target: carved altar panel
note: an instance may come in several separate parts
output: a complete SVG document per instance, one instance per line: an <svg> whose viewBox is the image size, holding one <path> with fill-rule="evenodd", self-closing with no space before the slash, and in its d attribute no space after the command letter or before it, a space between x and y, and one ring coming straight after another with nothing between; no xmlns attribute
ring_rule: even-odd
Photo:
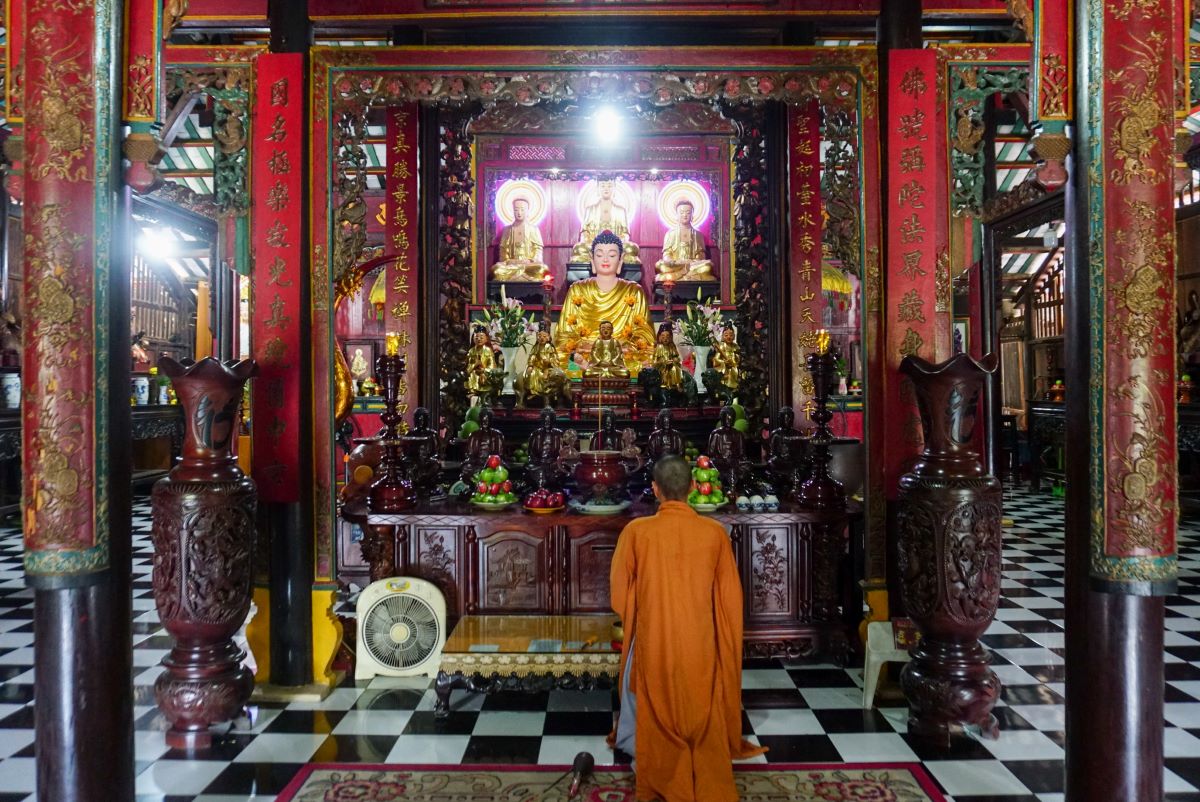
<svg viewBox="0 0 1200 802"><path fill-rule="evenodd" d="M566 614L611 612L610 568L621 529L588 529L591 530L566 538L567 557Z"/></svg>
<svg viewBox="0 0 1200 802"><path fill-rule="evenodd" d="M477 577L472 600L479 614L523 613L550 613L550 538L522 531L502 529L477 540L472 547L473 561Z"/></svg>
<svg viewBox="0 0 1200 802"><path fill-rule="evenodd" d="M441 590L445 597L448 618L456 619L465 612L462 608L464 601L458 592L464 583L464 566L461 557L462 542L459 538L463 528L457 526L414 523L409 546L412 550L411 575L433 582Z"/></svg>
<svg viewBox="0 0 1200 802"><path fill-rule="evenodd" d="M807 617L809 588L804 578L808 577L810 560L809 543L800 537L799 526L787 523L753 524L744 527L743 548L748 550L748 558L743 568L746 615L748 620ZM805 608L802 616L800 608L802 604Z"/></svg>

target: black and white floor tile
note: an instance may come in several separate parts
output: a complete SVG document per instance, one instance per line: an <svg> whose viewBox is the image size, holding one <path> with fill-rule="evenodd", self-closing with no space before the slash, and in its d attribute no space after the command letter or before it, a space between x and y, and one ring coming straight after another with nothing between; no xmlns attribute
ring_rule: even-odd
<svg viewBox="0 0 1200 802"><path fill-rule="evenodd" d="M435 721L430 683L424 679L348 680L323 702L257 706L253 722L220 737L212 752L197 757L165 747L163 719L154 706L153 683L170 642L157 620L152 598L149 508L140 503L134 515L134 661L137 793L139 802L272 800L305 762L484 763L569 763L578 751L591 751L601 763L612 760L604 742L615 702L612 692L474 696L456 690L449 719ZM996 712L1003 728L998 741L956 740L949 752L938 751L907 734L904 707L861 708L862 669L768 661L746 665L743 678L744 725L746 736L772 748L761 760L780 762L921 761L953 802L1056 802L1063 799L1064 691L1062 499L1018 492L1007 495L1004 514L1014 522L1005 532L1003 598L995 621L984 638L1005 689ZM1200 525L1186 522L1180 534L1180 590L1167 600L1165 746L1167 800L1200 802ZM34 799L32 593L23 586L20 530L0 527L0 802Z"/></svg>

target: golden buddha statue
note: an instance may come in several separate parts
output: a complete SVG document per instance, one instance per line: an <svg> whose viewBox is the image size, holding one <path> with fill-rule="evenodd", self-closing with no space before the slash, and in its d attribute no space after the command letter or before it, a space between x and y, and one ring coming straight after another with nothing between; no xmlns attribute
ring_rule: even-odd
<svg viewBox="0 0 1200 802"><path fill-rule="evenodd" d="M594 277L575 282L569 286L553 340L563 367L573 352L585 361L599 332L601 320L611 322L614 336L625 344L625 366L633 372L650 363L654 344L654 333L649 321L649 312L646 294L639 284L617 277L621 266L622 241L612 231L603 231L593 240L591 261Z"/></svg>
<svg viewBox="0 0 1200 802"><path fill-rule="evenodd" d="M653 351L652 366L658 370L661 377L661 388L671 390L683 390L683 378L681 358L673 337L673 331L670 323L663 323L658 330L657 340Z"/></svg>
<svg viewBox="0 0 1200 802"><path fill-rule="evenodd" d="M350 363L350 372L352 377L359 380L364 379L368 376L370 369L369 365L363 353L363 349L360 347L355 349L354 355Z"/></svg>
<svg viewBox="0 0 1200 802"><path fill-rule="evenodd" d="M704 236L691 225L694 209L691 200L681 199L675 206L679 223L668 232L663 242L662 259L655 264L656 275L655 280L657 284L666 280L708 282L717 280L713 273L713 264L707 257Z"/></svg>
<svg viewBox="0 0 1200 802"><path fill-rule="evenodd" d="M592 346L589 356L588 365L584 371L584 379L599 378L605 379L614 378L628 380L630 376L630 372L624 363L624 356L621 343L613 338L613 324L608 321L601 321L599 328L599 337Z"/></svg>
<svg viewBox="0 0 1200 802"><path fill-rule="evenodd" d="M710 358L710 366L720 372L722 385L731 390L736 390L740 382L740 348L735 341L735 330L731 327L725 327L721 335L721 341L715 344L713 352Z"/></svg>
<svg viewBox="0 0 1200 802"><path fill-rule="evenodd" d="M539 326L535 342L530 350L524 375L524 394L526 398L530 396L539 396L548 404L562 394L566 379L566 374L560 366L558 354L551 340L548 324L544 320Z"/></svg>
<svg viewBox="0 0 1200 802"><path fill-rule="evenodd" d="M629 240L630 229L627 211L614 197L615 183L612 179L604 179L597 182L598 198L585 208L579 241L573 248L570 261L574 263L586 263L591 261L591 242L603 231L613 231L624 243L622 251L623 262L627 264L641 264L638 246Z"/></svg>
<svg viewBox="0 0 1200 802"><path fill-rule="evenodd" d="M503 367L501 355L497 353L492 344L487 330L480 325L475 330L473 347L467 352L467 378L466 385L469 393L481 397L487 394L489 387L489 380L488 372Z"/></svg>
<svg viewBox="0 0 1200 802"><path fill-rule="evenodd" d="M542 262L543 242L538 228L528 221L529 200L519 197L512 202L513 222L504 229L499 246L499 262L492 266L492 279L498 281L527 282L541 282L550 272L549 267Z"/></svg>

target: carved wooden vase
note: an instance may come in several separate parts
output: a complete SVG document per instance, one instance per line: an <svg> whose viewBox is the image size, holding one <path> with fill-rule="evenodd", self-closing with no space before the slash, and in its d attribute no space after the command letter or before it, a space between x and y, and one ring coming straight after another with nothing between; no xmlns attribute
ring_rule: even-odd
<svg viewBox="0 0 1200 802"><path fill-rule="evenodd" d="M980 362L961 354L936 366L912 355L904 359L899 369L913 381L925 436L925 449L912 470L900 478L899 511L899 571L904 604L922 636L901 676L901 684L910 705L909 732L948 741L952 728L977 725L987 737L997 735L997 722L992 712L1002 685L989 666L988 652L979 641L997 610L1001 579L1001 489L998 481L986 473L973 442L980 394L985 378L997 369L995 354Z"/></svg>
<svg viewBox="0 0 1200 802"><path fill-rule="evenodd" d="M165 357L158 364L171 379L184 413L186 431L180 461L153 487L153 589L159 617L175 643L155 684L157 704L172 725L165 739L172 748L205 749L211 745L210 725L236 718L253 690L253 675L243 664L245 654L232 639L246 618L251 601L252 559L255 537L256 491L254 482L242 473L230 449L238 432L243 385L258 369L251 359L226 366L211 358L182 364Z"/></svg>

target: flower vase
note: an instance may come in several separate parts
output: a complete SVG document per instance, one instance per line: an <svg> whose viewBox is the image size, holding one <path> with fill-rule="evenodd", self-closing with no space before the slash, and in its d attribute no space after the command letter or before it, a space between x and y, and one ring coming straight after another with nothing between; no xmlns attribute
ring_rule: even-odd
<svg viewBox="0 0 1200 802"><path fill-rule="evenodd" d="M516 393L514 383L517 377L515 364L517 355L520 349L519 347L502 346L500 348L504 362L504 383L501 395L513 395Z"/></svg>
<svg viewBox="0 0 1200 802"><path fill-rule="evenodd" d="M208 749L212 743L211 725L237 718L254 688L253 674L242 664L246 655L232 639L245 621L251 602L252 558L255 540L256 484L242 472L231 449L238 435L244 382L258 371L251 359L226 366L212 358L181 364L165 356L159 363L164 373L169 376L183 410L185 434L180 461L154 485L152 493L153 590L158 615L175 643L154 686L157 704L171 725L165 740L171 748Z"/></svg>
<svg viewBox="0 0 1200 802"><path fill-rule="evenodd" d="M899 370L913 381L924 433L925 449L910 472L900 477L898 570L904 608L922 635L901 675L901 685L910 705L908 732L947 743L953 728L974 724L989 738L997 735L997 721L992 712L1002 686L989 664L989 654L979 640L997 612L1001 582L1001 489L998 481L987 473L974 446L974 431L983 382L998 366L995 354L979 362L962 354L936 365L912 356L904 358Z"/></svg>
<svg viewBox="0 0 1200 802"><path fill-rule="evenodd" d="M693 370L693 377L695 381L697 393L702 395L707 391L702 378L702 374L707 370L708 360L712 347L707 345L698 345L693 347L695 359L695 364Z"/></svg>

